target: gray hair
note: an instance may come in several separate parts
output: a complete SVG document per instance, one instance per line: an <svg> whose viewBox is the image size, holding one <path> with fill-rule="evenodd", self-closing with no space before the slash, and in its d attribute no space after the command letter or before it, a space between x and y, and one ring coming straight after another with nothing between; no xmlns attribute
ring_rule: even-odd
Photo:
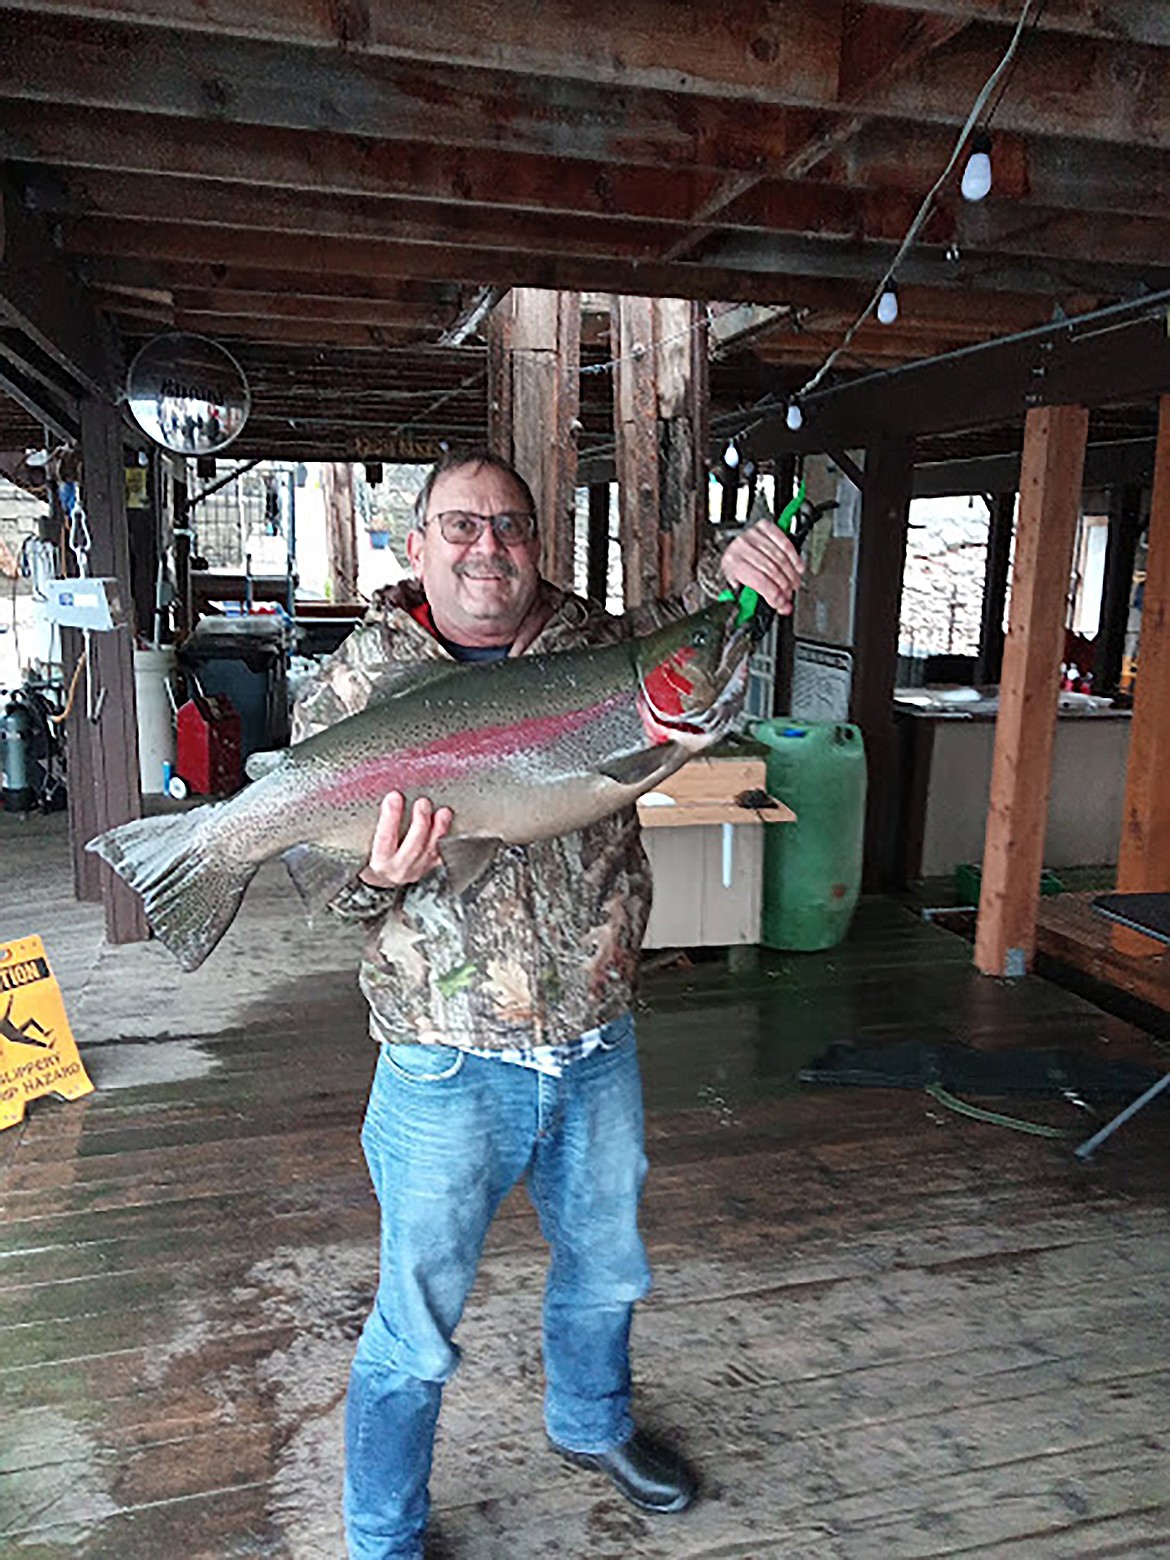
<svg viewBox="0 0 1170 1560"><path fill-rule="evenodd" d="M429 471L415 500L413 529L420 532L424 527L431 493L438 478L448 472L466 467L488 467L510 477L522 491L530 512L536 517L536 504L529 485L512 464L486 447L470 447L465 449L455 448L445 450Z"/></svg>

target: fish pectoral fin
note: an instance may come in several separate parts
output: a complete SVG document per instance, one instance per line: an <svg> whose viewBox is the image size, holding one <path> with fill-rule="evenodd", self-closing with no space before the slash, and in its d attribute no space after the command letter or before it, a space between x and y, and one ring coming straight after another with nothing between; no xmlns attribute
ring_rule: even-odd
<svg viewBox="0 0 1170 1560"><path fill-rule="evenodd" d="M361 858L352 853L308 843L303 843L292 847L283 853L282 858L307 909L311 914L326 907L351 880L364 864Z"/></svg>
<svg viewBox="0 0 1170 1560"><path fill-rule="evenodd" d="M505 845L503 839L498 837L448 836L441 841L439 848L453 891L460 894L485 872L496 854Z"/></svg>
<svg viewBox="0 0 1170 1560"><path fill-rule="evenodd" d="M606 762L598 766L598 772L624 786L645 786L661 775L678 767L677 760L678 748L674 742L651 746Z"/></svg>

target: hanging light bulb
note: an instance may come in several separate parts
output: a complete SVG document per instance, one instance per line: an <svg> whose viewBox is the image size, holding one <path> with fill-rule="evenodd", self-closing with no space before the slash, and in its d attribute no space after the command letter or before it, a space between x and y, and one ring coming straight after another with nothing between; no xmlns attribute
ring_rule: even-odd
<svg viewBox="0 0 1170 1560"><path fill-rule="evenodd" d="M896 288L892 282L887 284L882 292L877 305L876 314L877 320L884 325L892 324L898 318L899 308L898 296Z"/></svg>
<svg viewBox="0 0 1170 1560"><path fill-rule="evenodd" d="M734 471L738 467L740 459L739 452L733 440L729 442L723 456L724 465L730 470Z"/></svg>
<svg viewBox="0 0 1170 1560"><path fill-rule="evenodd" d="M961 193L968 202L977 202L985 198L992 186L991 147L991 138L986 129L978 129L972 137L971 146L972 150L961 179Z"/></svg>
<svg viewBox="0 0 1170 1560"><path fill-rule="evenodd" d="M789 430L796 431L803 426L803 414L799 401L794 398L789 401L786 412L786 425Z"/></svg>

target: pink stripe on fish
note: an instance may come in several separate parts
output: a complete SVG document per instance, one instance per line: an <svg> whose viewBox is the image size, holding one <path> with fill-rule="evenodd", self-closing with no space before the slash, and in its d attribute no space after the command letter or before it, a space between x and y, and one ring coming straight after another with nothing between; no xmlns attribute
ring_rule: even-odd
<svg viewBox="0 0 1170 1560"><path fill-rule="evenodd" d="M341 807L368 802L379 802L389 790L412 791L425 796L437 784L460 777L513 754L532 751L582 729L630 700L632 693L623 691L591 707L509 724L473 728L413 749L400 750L356 763L312 795L314 802Z"/></svg>

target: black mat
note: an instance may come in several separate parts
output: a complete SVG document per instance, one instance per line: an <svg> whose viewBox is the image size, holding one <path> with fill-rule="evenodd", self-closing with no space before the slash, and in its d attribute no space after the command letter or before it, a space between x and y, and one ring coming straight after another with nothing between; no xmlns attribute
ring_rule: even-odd
<svg viewBox="0 0 1170 1560"><path fill-rule="evenodd" d="M935 1084L953 1093L986 1096L1060 1096L1069 1091L1087 1101L1129 1099L1156 1083L1163 1070L1124 1060L1105 1060L1055 1048L990 1052L982 1052L960 1045L936 1045L913 1041L874 1046L842 1042L834 1045L796 1076L803 1083L921 1089Z"/></svg>

